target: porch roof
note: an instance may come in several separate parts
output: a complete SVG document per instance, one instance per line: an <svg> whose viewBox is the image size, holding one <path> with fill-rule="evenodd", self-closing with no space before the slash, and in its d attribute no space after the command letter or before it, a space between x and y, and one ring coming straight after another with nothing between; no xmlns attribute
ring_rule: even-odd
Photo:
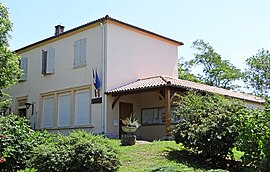
<svg viewBox="0 0 270 172"><path fill-rule="evenodd" d="M265 100L259 97L254 96L249 94L241 93L221 88L193 82L185 80L169 77L170 76L160 75L162 76L157 76L139 79L136 81L127 84L108 91L107 90L106 94L118 95L125 94L129 94L137 92L144 91L161 88L165 87L169 87L179 89L190 90L194 90L203 92L207 92L214 93L226 96L240 99L253 102L260 103L265 103Z"/></svg>

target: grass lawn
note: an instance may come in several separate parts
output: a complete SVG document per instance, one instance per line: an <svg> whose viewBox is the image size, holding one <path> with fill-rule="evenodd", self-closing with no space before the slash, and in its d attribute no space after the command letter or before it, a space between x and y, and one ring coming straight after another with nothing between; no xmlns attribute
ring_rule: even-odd
<svg viewBox="0 0 270 172"><path fill-rule="evenodd" d="M231 169L235 165L239 165L239 162L233 161L228 161L221 163L226 165L225 166L219 165L203 158L198 155L196 155L191 152L186 150L181 144L177 144L173 141L156 141L158 142L153 142L131 146L119 146L120 158L122 164L118 171L121 172L130 172L134 171L139 172L139 171L158 172L174 172L178 171L185 172L203 172L207 171L216 172L222 172L227 171L221 169Z"/></svg>

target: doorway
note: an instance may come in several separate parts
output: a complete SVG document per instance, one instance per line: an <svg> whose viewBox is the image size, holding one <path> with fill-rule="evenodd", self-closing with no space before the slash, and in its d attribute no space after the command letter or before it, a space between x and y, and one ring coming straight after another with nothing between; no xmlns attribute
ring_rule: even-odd
<svg viewBox="0 0 270 172"><path fill-rule="evenodd" d="M131 114L132 112L133 114L133 104L131 103L127 103L119 102L119 138L121 138L121 135L124 133L122 129L122 123L121 119L124 119L130 116Z"/></svg>

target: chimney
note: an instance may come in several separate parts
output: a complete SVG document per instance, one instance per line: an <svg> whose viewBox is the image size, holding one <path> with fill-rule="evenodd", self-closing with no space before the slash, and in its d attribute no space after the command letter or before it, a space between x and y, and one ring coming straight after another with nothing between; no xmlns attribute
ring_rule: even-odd
<svg viewBox="0 0 270 172"><path fill-rule="evenodd" d="M60 25L56 25L58 26L55 26L55 36L60 34L64 32L64 26Z"/></svg>

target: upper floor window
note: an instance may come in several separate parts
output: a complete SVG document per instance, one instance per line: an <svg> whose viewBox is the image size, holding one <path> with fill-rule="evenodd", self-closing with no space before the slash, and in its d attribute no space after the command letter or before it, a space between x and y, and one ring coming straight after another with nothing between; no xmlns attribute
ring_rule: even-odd
<svg viewBox="0 0 270 172"><path fill-rule="evenodd" d="M77 41L75 41L74 46L74 57L73 68L77 68L83 66L87 65L86 64L86 38L82 39L81 39Z"/></svg>
<svg viewBox="0 0 270 172"><path fill-rule="evenodd" d="M20 61L20 67L22 70L22 75L20 81L26 81L27 80L28 66L28 58L24 57L22 57Z"/></svg>
<svg viewBox="0 0 270 172"><path fill-rule="evenodd" d="M54 68L55 54L55 50L54 48L50 48L46 51L47 50L42 50L42 74L44 75L49 74L53 74L54 72Z"/></svg>

